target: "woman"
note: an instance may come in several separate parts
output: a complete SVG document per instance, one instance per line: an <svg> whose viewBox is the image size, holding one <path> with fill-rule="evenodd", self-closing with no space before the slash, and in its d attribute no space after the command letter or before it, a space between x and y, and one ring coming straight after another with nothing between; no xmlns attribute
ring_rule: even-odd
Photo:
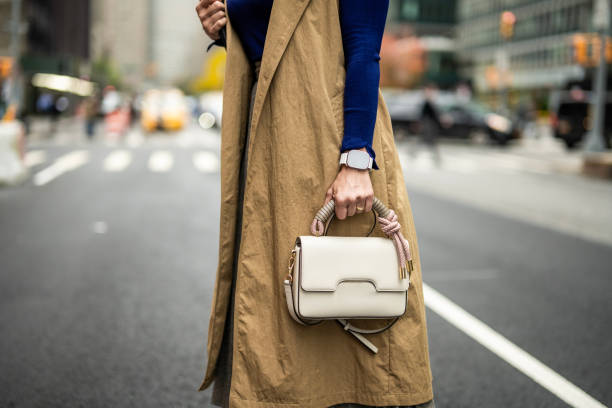
<svg viewBox="0 0 612 408"><path fill-rule="evenodd" d="M208 335L206 375L199 390L207 389L214 381L213 404L228 407L281 407L434 406L417 240L414 225L387 110L378 88L380 44L389 0L229 0L227 5L215 0L200 0L196 9L206 34L220 45L220 28L227 28L221 159L221 213L219 261ZM372 198L374 194L396 212L412 251L414 264L408 296L408 309L393 328L370 338L380 349L373 356L336 325L328 322L311 327L302 327L291 319L286 308L282 282L296 236L308 234L313 216L322 205L334 198L338 220L333 227L335 235L363 235L370 227ZM352 149L368 153L373 171L339 163L341 153ZM381 322L359 321L362 326L374 328Z"/></svg>

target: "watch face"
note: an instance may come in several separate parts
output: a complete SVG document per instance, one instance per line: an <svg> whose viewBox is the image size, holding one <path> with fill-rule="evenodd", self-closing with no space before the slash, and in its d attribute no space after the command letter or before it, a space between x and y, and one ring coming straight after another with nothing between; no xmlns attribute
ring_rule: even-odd
<svg viewBox="0 0 612 408"><path fill-rule="evenodd" d="M358 150L349 150L347 157L347 166L358 169L368 169L369 167L370 155L366 152Z"/></svg>

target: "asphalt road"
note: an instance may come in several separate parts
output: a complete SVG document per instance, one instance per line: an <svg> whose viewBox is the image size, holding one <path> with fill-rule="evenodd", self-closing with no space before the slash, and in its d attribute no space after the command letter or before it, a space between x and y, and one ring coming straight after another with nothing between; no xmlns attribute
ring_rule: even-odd
<svg viewBox="0 0 612 408"><path fill-rule="evenodd" d="M41 146L48 159L32 168L33 175L49 166L54 159L79 148L90 152L86 163L40 186L31 179L21 186L0 188L0 406L14 407L97 406L132 407L208 407L210 391L195 392L203 376L206 339L217 253L219 175L213 165L196 168L193 157L204 150L216 155L216 150L193 146L161 146L172 165L151 167L151 155L161 147L147 143L127 149L131 160L125 169L114 172L104 171L105 160L116 148L97 144L93 146ZM409 189L418 232L425 282L605 405L612 405L611 281L612 247ZM564 402L428 309L428 326L437 407L564 407Z"/></svg>

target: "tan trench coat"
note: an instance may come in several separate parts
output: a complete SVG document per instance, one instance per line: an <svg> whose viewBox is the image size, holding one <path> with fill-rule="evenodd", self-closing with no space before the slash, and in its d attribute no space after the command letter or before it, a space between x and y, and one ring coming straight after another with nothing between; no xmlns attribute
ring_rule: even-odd
<svg viewBox="0 0 612 408"><path fill-rule="evenodd" d="M394 141L389 114L380 91L373 143L380 169L371 172L374 194L397 213L405 236L411 247L415 266L408 295L409 305L406 313L389 331L368 337L380 348L375 356L332 321L312 327L302 327L290 319L284 297L283 284L290 252L298 235L308 235L313 216L323 204L326 190L337 175L339 151L343 134L343 99L345 70L337 0L274 0L252 114L244 203L242 238L238 262L235 304L233 363L230 403L232 407L282 407L319 408L347 402L371 405L413 405L433 399L420 262L412 214ZM227 25L227 58L223 96L223 116L221 154L221 200L219 260L208 334L206 375L199 390L204 390L213 382L230 295L235 224L237 209L240 158L244 143L252 75L247 58L230 20ZM333 223L330 235L364 235L371 223L371 214L361 214ZM380 326L381 321L357 321L366 328ZM378 228L374 235L383 236Z"/></svg>

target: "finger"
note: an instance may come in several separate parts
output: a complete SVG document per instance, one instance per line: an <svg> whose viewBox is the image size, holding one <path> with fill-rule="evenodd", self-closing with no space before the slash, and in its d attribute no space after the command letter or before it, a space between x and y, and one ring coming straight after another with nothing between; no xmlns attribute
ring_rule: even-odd
<svg viewBox="0 0 612 408"><path fill-rule="evenodd" d="M215 23L220 20L220 19L225 17L225 13L223 10L219 10L208 18L209 21L211 25L211 27L214 27Z"/></svg>
<svg viewBox="0 0 612 408"><path fill-rule="evenodd" d="M205 30L209 36L213 39L215 39L219 38L219 32L221 28L225 25L227 21L225 17L223 17L213 22L210 20L208 20L208 29L205 29Z"/></svg>
<svg viewBox="0 0 612 408"><path fill-rule="evenodd" d="M223 16L225 16L225 9L214 9L214 10L207 11L209 10L204 10L199 13L199 17L201 22L204 23L212 24L211 21L214 17L219 18Z"/></svg>
<svg viewBox="0 0 612 408"><path fill-rule="evenodd" d="M341 220L345 219L347 215L347 209L346 205L336 203L335 209L336 217Z"/></svg>
<svg viewBox="0 0 612 408"><path fill-rule="evenodd" d="M372 210L373 200L373 196L368 196L367 198L366 196L364 212L369 212Z"/></svg>
<svg viewBox="0 0 612 408"><path fill-rule="evenodd" d="M196 10L199 14L199 11L207 7L216 0L200 0L196 6Z"/></svg>
<svg viewBox="0 0 612 408"><path fill-rule="evenodd" d="M352 216L355 215L356 211L356 200L355 202L354 200L350 202L348 206L347 211L348 216Z"/></svg>
<svg viewBox="0 0 612 408"><path fill-rule="evenodd" d="M208 24L203 24L203 26L204 30L209 37L213 40L216 40L220 38L218 31L214 31L212 26Z"/></svg>
<svg viewBox="0 0 612 408"><path fill-rule="evenodd" d="M357 214L366 212L366 199L358 199L356 202L356 212Z"/></svg>
<svg viewBox="0 0 612 408"><path fill-rule="evenodd" d="M225 11L225 7L223 3L219 1L215 1L215 2L208 6L201 14L201 18L207 18L211 16L217 12L217 11L221 10Z"/></svg>
<svg viewBox="0 0 612 408"><path fill-rule="evenodd" d="M208 31L212 34L216 34L216 33L220 28L221 26L217 27L216 25L219 20L225 16L225 15L222 11L218 11L217 13L209 17L205 20L208 27Z"/></svg>
<svg viewBox="0 0 612 408"><path fill-rule="evenodd" d="M226 17L222 17L213 24L213 30L216 35L224 25L225 27L225 25L227 21Z"/></svg>

